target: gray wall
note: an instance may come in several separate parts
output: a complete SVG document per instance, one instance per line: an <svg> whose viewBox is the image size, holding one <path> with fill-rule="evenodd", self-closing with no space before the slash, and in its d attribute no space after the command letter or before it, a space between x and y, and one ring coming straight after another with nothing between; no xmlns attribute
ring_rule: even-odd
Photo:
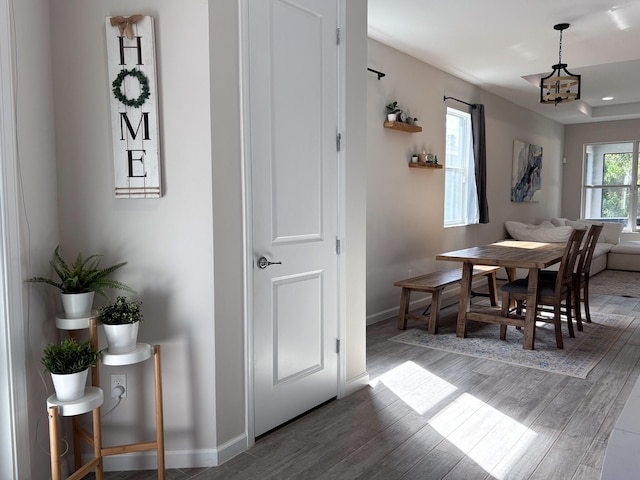
<svg viewBox="0 0 640 480"><path fill-rule="evenodd" d="M627 120L570 125L565 127L565 147L564 154L566 158L562 187L562 216L573 219L581 217L581 207L583 172L583 152L584 144L592 143L634 141L640 139L640 120Z"/></svg>
<svg viewBox="0 0 640 480"><path fill-rule="evenodd" d="M387 76L378 81L374 74L368 74L367 138L368 142L367 231L367 321L381 320L397 312L400 292L392 282L411 276L456 266L435 261L434 256L441 252L498 240L504 237L504 221L511 219L532 223L560 214L564 127L559 124L532 112L521 108L374 40L369 40L369 67L385 72ZM438 156L439 162L444 164L446 107L467 108L458 102L442 101L445 94L472 103L485 104L490 224L443 229L444 169L409 169L407 165L410 153L424 149ZM543 146L543 200L533 203L510 203L510 185L513 144L515 139ZM418 118L423 129L421 133L408 134L383 128L386 104L396 99L413 116Z"/></svg>

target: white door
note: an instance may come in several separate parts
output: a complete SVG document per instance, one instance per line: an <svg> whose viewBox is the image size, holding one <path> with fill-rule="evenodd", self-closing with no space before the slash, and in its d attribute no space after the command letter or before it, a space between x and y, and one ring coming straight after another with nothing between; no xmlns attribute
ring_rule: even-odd
<svg viewBox="0 0 640 480"><path fill-rule="evenodd" d="M253 308L254 356L254 435L259 435L337 395L338 378L336 345L338 334L337 274L338 156L336 141L338 125L338 85L337 0L261 0L247 2L249 10L249 72L250 150L252 177L252 217L254 260ZM261 268L257 264L260 257L279 263Z"/></svg>

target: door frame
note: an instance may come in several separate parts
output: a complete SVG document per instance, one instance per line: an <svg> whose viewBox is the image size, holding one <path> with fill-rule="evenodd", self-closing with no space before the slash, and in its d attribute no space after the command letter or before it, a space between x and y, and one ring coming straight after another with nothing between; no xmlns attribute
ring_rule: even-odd
<svg viewBox="0 0 640 480"><path fill-rule="evenodd" d="M14 14L13 0L0 0L0 17L3 23L0 33L0 142L0 228L0 328L4 333L0 338L0 384L7 385L7 389L0 389L0 478L31 478L29 431L26 360L23 297L22 250L20 240L20 182L16 115L17 99Z"/></svg>
<svg viewBox="0 0 640 480"><path fill-rule="evenodd" d="M253 265L254 261L252 219L253 219L252 204L251 132L250 125L250 96L248 76L249 69L248 28L248 7L251 0L241 0L239 4L240 32L240 69L241 137L241 163L243 227L244 273L244 308L245 386L245 429L248 449L255 443L254 422L255 395L254 388L254 352L253 345L254 323L253 293L254 271ZM337 257L337 275L338 333L341 345L338 360L337 390L339 399L345 394L346 384L346 314L346 297L345 293L346 279L344 247ZM343 140L338 156L338 172L337 185L338 191L337 234L342 246L345 242L345 175L346 171L345 154L346 148ZM338 130L344 139L344 127L346 119L345 102L346 71L344 62L345 56L345 34L338 47ZM346 16L346 0L337 0L337 19L340 30L344 33L344 20Z"/></svg>

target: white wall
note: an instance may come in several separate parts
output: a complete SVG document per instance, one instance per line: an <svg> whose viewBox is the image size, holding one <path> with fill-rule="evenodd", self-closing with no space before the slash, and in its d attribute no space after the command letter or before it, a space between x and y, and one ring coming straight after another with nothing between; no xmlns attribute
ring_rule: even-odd
<svg viewBox="0 0 640 480"><path fill-rule="evenodd" d="M42 272L43 264L47 266L53 249L58 241L58 229L55 148L52 85L52 65L50 51L49 0L26 0L13 2L15 17L15 51L17 103L16 125L18 136L19 200L21 204L20 217L20 230L23 279ZM49 447L46 410L46 398L52 391L46 391L40 378L42 370L40 359L44 344L57 339L57 331L48 313L55 308L48 291L33 284L23 284L24 301L23 318L15 316L6 319L11 322L22 322L26 338L24 365L16 365L17 369L25 368L27 385L26 404L17 406L21 411L24 407L29 421L28 427L31 450L20 454L30 455L31 472L29 478L48 478L50 470L47 452ZM20 374L22 370L16 370L13 374Z"/></svg>
<svg viewBox="0 0 640 480"><path fill-rule="evenodd" d="M372 72L368 78L367 250L367 315L369 322L386 318L397 313L400 291L392 282L422 273L458 266L435 261L435 255L442 252L504 239L504 221L511 219L533 224L560 213L563 141L564 126L521 108L374 40L369 40L369 67L387 73L380 81ZM458 102L443 101L443 96L452 96L470 103L483 103L485 107L488 174L487 184L490 224L443 229L444 169L411 169L407 167L410 154L424 149L438 156L439 163L445 163L445 123L446 107L467 108ZM536 203L510 203L510 185L513 144L516 139L543 146L543 199ZM396 99L411 115L418 118L423 132L410 134L382 128L386 115L385 105Z"/></svg>
<svg viewBox="0 0 640 480"><path fill-rule="evenodd" d="M125 260L130 263L118 273L117 278L134 287L143 303L145 319L140 328L140 341L162 345L166 450L168 466L183 464L187 451L199 461L211 463L218 443L215 418L216 407L215 366L213 202L209 29L208 2L200 0L172 1L117 0L111 1L57 0L51 3L51 11L60 241L64 253L102 253L105 265ZM155 30L164 197L154 200L115 199L113 193L113 171L109 107L111 89L106 66L105 17L111 15L129 15L137 13L154 16ZM110 373L128 373L128 395L118 408L103 419L103 444L109 445L139 441L142 433L154 431L153 384L151 361L144 365L116 368L101 367L102 382L108 382ZM237 312L228 322L241 323L241 313ZM114 400L107 398L102 410L109 409ZM119 464L117 459L107 458L105 465ZM236 31L232 24L229 29L232 38Z"/></svg>
<svg viewBox="0 0 640 480"><path fill-rule="evenodd" d="M562 188L562 217L575 218L581 218L581 205L583 170L583 149L585 144L590 143L636 141L640 139L640 120L627 120L569 125L565 127L565 147L564 154L567 162L564 168Z"/></svg>
<svg viewBox="0 0 640 480"><path fill-rule="evenodd" d="M238 3L234 0L147 1L143 0L114 0L108 3L95 0L23 0L16 2L21 81L19 116L20 146L25 159L23 172L31 241L24 231L25 245L33 255L24 259L26 275L47 274L50 255L59 242L64 253L104 254L103 265L125 260L130 263L116 277L138 289L145 316L139 340L162 346L166 453L168 467L213 465L242 446L245 430L244 354L243 239L239 89ZM107 15L129 15L139 13L153 16L155 23L164 196L157 200L114 200L109 113L110 81L106 67L104 20ZM345 282L348 287L344 381L359 386L366 377L364 328L365 256L365 119L366 0L359 0L346 5L347 61L346 96L346 223ZM103 420L103 444L110 445L152 438L154 425L151 364L147 362L134 366L101 369L102 384L107 384L111 373L127 373L128 397ZM59 336L51 317L60 309L57 292L35 285L30 303L33 349L28 382L32 386L30 424L33 478L48 477L48 439L34 436L47 393L38 390L37 364L43 345ZM106 458L106 469L154 467L153 457L132 455ZM107 393L103 413L114 404ZM46 434L46 425L39 425L40 437Z"/></svg>

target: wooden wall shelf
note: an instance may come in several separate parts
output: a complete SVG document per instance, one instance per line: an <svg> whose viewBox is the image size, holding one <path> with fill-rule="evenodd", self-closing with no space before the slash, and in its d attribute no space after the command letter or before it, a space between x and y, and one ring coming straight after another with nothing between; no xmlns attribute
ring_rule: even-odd
<svg viewBox="0 0 640 480"><path fill-rule="evenodd" d="M443 168L443 164L438 164L422 162L419 162L415 163L413 162L408 164L410 168L432 168L439 169Z"/></svg>
<svg viewBox="0 0 640 480"><path fill-rule="evenodd" d="M409 133L417 133L423 131L421 126L410 125L402 122L392 122L386 121L388 122L384 122L384 128L392 129Z"/></svg>

